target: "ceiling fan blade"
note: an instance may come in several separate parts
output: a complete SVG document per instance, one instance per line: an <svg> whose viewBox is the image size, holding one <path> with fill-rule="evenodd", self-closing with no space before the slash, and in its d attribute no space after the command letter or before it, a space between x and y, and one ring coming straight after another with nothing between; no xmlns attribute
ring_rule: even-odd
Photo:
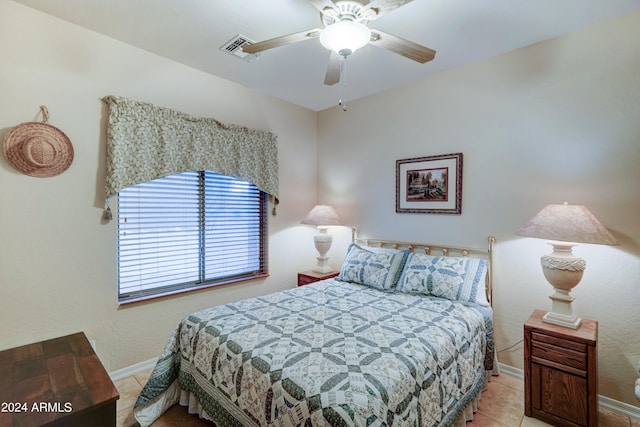
<svg viewBox="0 0 640 427"><path fill-rule="evenodd" d="M319 37L321 31L319 28L305 31L279 37L251 44L244 45L242 48L243 52L253 54L274 48L291 44L314 38Z"/></svg>
<svg viewBox="0 0 640 427"><path fill-rule="evenodd" d="M339 10L337 6L330 0L309 0L310 3L323 14L326 14L333 18L335 18L339 14Z"/></svg>
<svg viewBox="0 0 640 427"><path fill-rule="evenodd" d="M366 20L374 20L406 4L411 2L413 0L371 0L368 4L364 6L362 13Z"/></svg>
<svg viewBox="0 0 640 427"><path fill-rule="evenodd" d="M336 53L332 51L330 57L329 62L325 76L324 84L330 86L335 84L340 81L341 73L341 66L342 58Z"/></svg>
<svg viewBox="0 0 640 427"><path fill-rule="evenodd" d="M371 39L369 43L375 46L381 47L420 63L425 63L434 59L436 51L429 48L407 40L383 32L378 30L371 30Z"/></svg>

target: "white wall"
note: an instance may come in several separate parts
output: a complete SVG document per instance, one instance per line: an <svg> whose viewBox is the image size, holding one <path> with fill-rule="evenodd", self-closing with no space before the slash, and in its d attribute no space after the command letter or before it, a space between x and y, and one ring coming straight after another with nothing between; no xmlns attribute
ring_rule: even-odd
<svg viewBox="0 0 640 427"><path fill-rule="evenodd" d="M0 0L0 140L14 125L33 120L41 105L46 105L51 115L50 123L67 133L74 146L75 158L67 172L52 178L35 178L20 174L0 155L0 350L82 330L96 342L98 354L109 372L158 356L174 327L183 316L198 309L294 286L297 272L313 265L315 253L312 243L313 229L298 223L316 202L316 170L317 114L165 59L67 23L8 0ZM116 249L116 223L101 224L105 167L105 110L99 98L109 94L122 96L181 111L199 117L213 117L221 121L274 132L278 135L281 201L277 217L270 217L270 277L262 281L255 281L119 308L117 302Z"/></svg>
<svg viewBox="0 0 640 427"><path fill-rule="evenodd" d="M622 244L617 247L581 246L575 251L588 259L588 270L574 294L577 314L600 321L600 394L635 405L632 389L640 346L637 330L640 325L640 258L639 184L640 180L640 13L443 74L394 91L350 103L347 114L335 108L317 114L189 68L75 26L7 0L0 0L0 139L15 125L33 119L42 104L51 111L50 123L64 130L74 143L75 159L69 170L56 177L41 179L21 175L0 155L0 350L81 330L97 342L99 356L110 372L157 356L178 319L194 310L295 285L295 273L311 266L315 252L310 242L313 230L298 223L315 202L333 203L347 223L358 227L362 235L482 246L488 234L497 235L495 298L498 349L506 348L522 339L522 324L534 308L548 308L550 289L541 274L537 258L548 251L545 242L515 237L514 232L545 204L566 201L587 205L612 231ZM279 142L281 203L276 217L270 218L270 278L118 309L116 297L116 226L101 224L105 145L105 110L98 99L111 93L201 116L275 132ZM462 216L395 214L395 159L463 151L464 155L464 196ZM349 239L348 229L333 229L336 240L330 261L337 268ZM522 345L500 355L502 362L522 368Z"/></svg>
<svg viewBox="0 0 640 427"><path fill-rule="evenodd" d="M404 240L484 246L489 233L497 236L495 287L494 291L497 349L505 349L523 338L523 324L534 308L549 309L551 288L542 275L538 257L550 251L545 241L516 237L515 232L545 204L567 202L586 205L622 243L617 247L582 245L573 251L587 259L588 266L583 279L574 292L574 310L579 316L599 320L599 393L637 406L632 390L640 348L640 281L640 189L640 12L562 37L432 77L393 91L351 102L347 113L335 108L319 113L319 197L335 206L339 214L365 236ZM463 212L460 216L395 213L395 160L456 152L464 153ZM522 344L500 354L501 362L523 369Z"/></svg>

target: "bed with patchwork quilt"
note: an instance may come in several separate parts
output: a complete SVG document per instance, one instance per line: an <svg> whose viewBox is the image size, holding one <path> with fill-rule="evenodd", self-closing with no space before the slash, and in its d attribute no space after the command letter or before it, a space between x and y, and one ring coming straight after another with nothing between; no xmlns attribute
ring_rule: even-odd
<svg viewBox="0 0 640 427"><path fill-rule="evenodd" d="M376 251L353 243L349 249L338 277L300 287L202 310L185 317L175 328L134 408L134 415L142 427L148 426L172 405L179 403L221 427L283 426L450 426L465 420L465 411L473 407L494 363L493 332L491 306L478 293L484 293L488 267L486 260L464 257L438 256L413 252L413 248Z"/></svg>

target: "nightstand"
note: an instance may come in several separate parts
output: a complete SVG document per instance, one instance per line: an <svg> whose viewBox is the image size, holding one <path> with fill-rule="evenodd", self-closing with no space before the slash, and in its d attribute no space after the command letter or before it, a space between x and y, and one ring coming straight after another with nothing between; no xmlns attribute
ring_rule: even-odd
<svg viewBox="0 0 640 427"><path fill-rule="evenodd" d="M330 278L335 277L340 274L338 273L340 272L334 271L327 273L320 273L311 270L307 271L298 273L298 286L306 285L311 283Z"/></svg>
<svg viewBox="0 0 640 427"><path fill-rule="evenodd" d="M547 312L540 310L535 310L524 326L525 410L525 416L537 418L555 426L563 427L590 426L597 426L598 417L597 394L597 342L598 322L591 320L583 319L580 327L576 330L542 322L542 316Z"/></svg>

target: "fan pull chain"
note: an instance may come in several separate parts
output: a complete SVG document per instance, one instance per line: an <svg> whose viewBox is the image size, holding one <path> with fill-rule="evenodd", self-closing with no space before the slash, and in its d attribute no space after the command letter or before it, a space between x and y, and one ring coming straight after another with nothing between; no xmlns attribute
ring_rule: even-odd
<svg viewBox="0 0 640 427"><path fill-rule="evenodd" d="M340 67L340 75L341 73L340 81L339 106L341 106L343 111L347 112L346 102L343 101L344 97L344 93L347 82L347 56L344 56L341 62Z"/></svg>

